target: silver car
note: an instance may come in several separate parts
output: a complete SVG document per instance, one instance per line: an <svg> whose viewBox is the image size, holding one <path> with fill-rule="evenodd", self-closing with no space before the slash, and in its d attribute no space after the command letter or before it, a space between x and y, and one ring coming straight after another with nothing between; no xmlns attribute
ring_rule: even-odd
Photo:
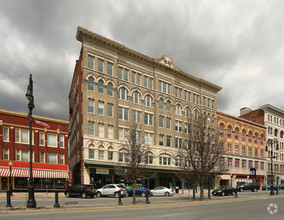
<svg viewBox="0 0 284 220"><path fill-rule="evenodd" d="M126 197L127 197L127 193L126 189L123 185L117 184L108 184L101 188L97 189L97 197L106 196L115 196L117 199L119 196L119 192L118 194L119 190L121 192L121 196Z"/></svg>
<svg viewBox="0 0 284 220"><path fill-rule="evenodd" d="M174 191L173 190L163 186L159 186L155 187L152 191L151 189L151 195L156 196L170 196L174 194Z"/></svg>

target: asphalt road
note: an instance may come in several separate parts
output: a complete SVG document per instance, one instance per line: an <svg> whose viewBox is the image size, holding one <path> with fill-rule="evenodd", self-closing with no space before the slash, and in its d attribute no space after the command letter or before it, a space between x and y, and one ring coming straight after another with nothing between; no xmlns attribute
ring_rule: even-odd
<svg viewBox="0 0 284 220"><path fill-rule="evenodd" d="M255 219L259 220L266 219L283 219L284 213L284 197L256 197L258 198L248 200L244 198L242 199L230 200L215 200L208 202L185 205L159 206L152 206L135 208L117 208L106 210L93 210L71 211L60 211L60 210L48 212L42 212L24 213L0 215L0 219L6 220L29 220L33 219L48 220L69 220L78 219L82 220L87 219L101 219L106 220L110 219L121 220L144 220L175 219L173 220L190 219L208 219L217 220L228 219L232 220L247 219Z"/></svg>
<svg viewBox="0 0 284 220"><path fill-rule="evenodd" d="M62 193L59 199L59 203L62 208L83 207L107 207L114 206L118 205L118 199L113 197L91 198L84 199L77 197L66 198ZM168 197L162 197L164 196L158 197L154 196L149 198L150 204L169 204L187 202L189 201L189 194L181 194ZM52 208L55 202L54 195L50 193L48 194L42 194L37 196L37 193L35 196L36 203L38 208ZM22 209L26 208L27 195L22 193L20 198L17 194L13 198L12 196L11 202L12 206L16 209ZM246 198L264 196L268 196L270 191L262 191L254 192L246 191L238 193L238 198ZM1 196L0 201L0 210L6 210L6 197ZM132 205L132 196L127 198L122 198L123 205ZM144 205L147 199L142 197L137 197L137 205ZM226 199L235 198L232 196L227 196L223 197L221 196L214 197L211 195L212 200L218 200L226 198ZM284 195L284 190L278 192L280 195ZM190 201L192 201L192 192L190 195ZM196 198L199 199L199 194L196 194ZM204 198L207 199L207 193Z"/></svg>

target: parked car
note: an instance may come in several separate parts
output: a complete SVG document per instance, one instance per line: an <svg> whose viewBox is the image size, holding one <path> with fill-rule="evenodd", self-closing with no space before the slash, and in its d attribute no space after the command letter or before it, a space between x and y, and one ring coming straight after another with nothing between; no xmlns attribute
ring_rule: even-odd
<svg viewBox="0 0 284 220"><path fill-rule="evenodd" d="M281 190L281 186L279 185L273 185L273 190L278 190L276 189ZM263 186L262 189L263 190L271 190L271 185L267 186Z"/></svg>
<svg viewBox="0 0 284 220"><path fill-rule="evenodd" d="M173 189L170 189L166 187L162 186L158 186L156 187L152 190L151 191L151 195L156 196L162 195L166 196L170 196L174 194L174 193Z"/></svg>
<svg viewBox="0 0 284 220"><path fill-rule="evenodd" d="M236 189L230 186L225 186L221 187L212 191L212 194L215 196L220 196L231 195L235 195Z"/></svg>
<svg viewBox="0 0 284 220"><path fill-rule="evenodd" d="M148 189L142 186L136 186L135 192L136 190L136 195L139 196L145 197L147 192L149 196L151 195L151 191ZM128 196L133 196L133 191L132 187L128 187L127 190Z"/></svg>
<svg viewBox="0 0 284 220"><path fill-rule="evenodd" d="M119 184L108 184L101 188L97 189L97 197L108 196L115 196L117 199L119 196L118 190L119 191L121 192L121 194L122 197L127 197L128 195L126 189L123 185Z"/></svg>
<svg viewBox="0 0 284 220"><path fill-rule="evenodd" d="M283 184L280 186L281 190L284 190L284 184Z"/></svg>
<svg viewBox="0 0 284 220"><path fill-rule="evenodd" d="M243 192L245 190L252 190L250 191L255 192L260 189L259 184L257 183L247 183L249 184L245 184L239 187L238 190L239 191Z"/></svg>
<svg viewBox="0 0 284 220"><path fill-rule="evenodd" d="M66 189L64 193L67 198L74 196L81 196L83 198L87 198L89 196L90 198L94 198L95 194L96 196L96 191L92 185L80 184L76 184L78 185L74 185Z"/></svg>

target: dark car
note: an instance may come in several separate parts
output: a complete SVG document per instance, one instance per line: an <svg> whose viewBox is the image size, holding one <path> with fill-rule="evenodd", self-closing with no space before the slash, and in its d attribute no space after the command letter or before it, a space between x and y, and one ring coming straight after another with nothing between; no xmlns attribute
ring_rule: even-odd
<svg viewBox="0 0 284 220"><path fill-rule="evenodd" d="M96 191L92 185L78 184L73 186L72 186L65 190L65 194L67 198L71 197L72 196L79 196L83 198L87 198L89 196L90 198L94 198L95 194L96 196Z"/></svg>
<svg viewBox="0 0 284 220"><path fill-rule="evenodd" d="M135 192L136 190L136 195L139 196L145 197L146 195L147 192L149 196L151 195L151 191L150 190L145 188L146 187L140 186L136 186ZM132 187L128 187L127 190L128 196L133 196L133 191Z"/></svg>
<svg viewBox="0 0 284 220"><path fill-rule="evenodd" d="M245 190L249 190L253 192L255 192L260 189L259 184L257 183L247 183L249 184L245 184L239 187L238 190L242 192Z"/></svg>
<svg viewBox="0 0 284 220"><path fill-rule="evenodd" d="M212 194L215 196L220 196L231 195L235 195L236 189L230 186L224 186L218 189L213 190Z"/></svg>

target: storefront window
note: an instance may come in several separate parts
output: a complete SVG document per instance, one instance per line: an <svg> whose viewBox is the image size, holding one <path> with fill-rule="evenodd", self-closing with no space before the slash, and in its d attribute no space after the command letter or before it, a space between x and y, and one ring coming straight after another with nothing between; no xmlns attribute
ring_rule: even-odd
<svg viewBox="0 0 284 220"><path fill-rule="evenodd" d="M28 178L16 177L15 178L15 188L27 188L28 186Z"/></svg>
<svg viewBox="0 0 284 220"><path fill-rule="evenodd" d="M66 184L65 179L55 179L55 188L58 189L64 189Z"/></svg>
<svg viewBox="0 0 284 220"><path fill-rule="evenodd" d="M54 179L50 178L46 178L42 180L43 186L43 188L47 189L54 188Z"/></svg>

